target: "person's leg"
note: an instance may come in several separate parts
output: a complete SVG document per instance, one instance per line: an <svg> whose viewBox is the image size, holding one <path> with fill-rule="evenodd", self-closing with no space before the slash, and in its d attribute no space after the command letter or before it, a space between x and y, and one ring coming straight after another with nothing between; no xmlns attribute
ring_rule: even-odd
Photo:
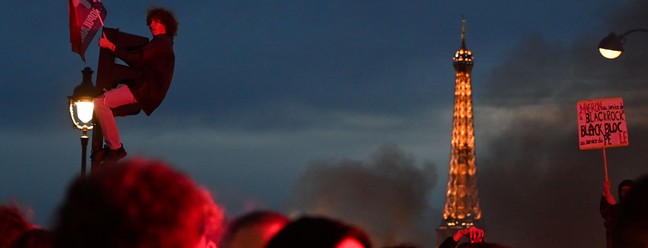
<svg viewBox="0 0 648 248"><path fill-rule="evenodd" d="M120 149L122 145L115 118L113 114L112 109L123 105L137 103L129 88L125 85L121 85L116 88L105 92L106 93L94 99L95 109L95 115L97 118L98 122L102 129L105 142L108 148L112 150Z"/></svg>

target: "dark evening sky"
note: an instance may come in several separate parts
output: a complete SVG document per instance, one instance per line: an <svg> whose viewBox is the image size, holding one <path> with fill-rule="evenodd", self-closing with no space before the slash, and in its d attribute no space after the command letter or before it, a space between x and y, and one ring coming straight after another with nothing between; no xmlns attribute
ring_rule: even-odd
<svg viewBox="0 0 648 248"><path fill-rule="evenodd" d="M293 215L300 213L322 213L342 217L368 230L377 244L412 241L431 248L435 229L440 223L447 178L454 89L454 71L451 58L460 46L461 18L467 19L466 44L476 57L472 76L479 186L487 240L519 247L603 247L604 230L597 206L604 178L602 153L598 150L579 151L575 102L586 99L623 97L626 109L631 146L607 150L611 185L645 174L648 155L648 85L648 32L628 35L624 54L614 62L603 59L597 52L597 43L609 33L648 27L648 2L639 0L548 1L411 1L407 0L287 1L105 1L107 26L150 38L144 18L147 7L157 4L174 10L181 24L175 41L176 69L173 83L164 104L150 117L143 115L117 119L129 156L165 160L211 190L230 218L253 209L272 209ZM0 119L0 199L18 202L33 209L32 221L48 227L69 182L80 172L80 132L70 124L66 98L81 81L81 71L86 65L96 70L98 47L96 37L86 54L87 64L70 50L66 1L8 1L0 11L0 56L4 59L1 66Z"/></svg>

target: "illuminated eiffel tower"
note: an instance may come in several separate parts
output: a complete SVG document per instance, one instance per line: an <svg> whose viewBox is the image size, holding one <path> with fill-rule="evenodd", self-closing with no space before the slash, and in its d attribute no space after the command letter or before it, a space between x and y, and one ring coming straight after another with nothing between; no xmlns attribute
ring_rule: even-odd
<svg viewBox="0 0 648 248"><path fill-rule="evenodd" d="M473 119L471 75L471 71L473 64L473 56L471 51L466 48L465 41L465 19L462 19L461 48L454 54L453 63L456 75L456 86L455 93L451 150L446 198L444 209L443 220L437 231L438 242L453 234L456 230L472 226L481 219L481 211L478 196L475 156L475 141Z"/></svg>

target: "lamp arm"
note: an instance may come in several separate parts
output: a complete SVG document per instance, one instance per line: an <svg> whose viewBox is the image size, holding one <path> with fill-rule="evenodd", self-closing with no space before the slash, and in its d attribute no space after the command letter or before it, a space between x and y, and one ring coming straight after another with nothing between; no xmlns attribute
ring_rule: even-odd
<svg viewBox="0 0 648 248"><path fill-rule="evenodd" d="M627 35L632 33L639 32L648 32L648 29L640 28L636 28L638 29L633 29L624 33L618 37L621 39Z"/></svg>

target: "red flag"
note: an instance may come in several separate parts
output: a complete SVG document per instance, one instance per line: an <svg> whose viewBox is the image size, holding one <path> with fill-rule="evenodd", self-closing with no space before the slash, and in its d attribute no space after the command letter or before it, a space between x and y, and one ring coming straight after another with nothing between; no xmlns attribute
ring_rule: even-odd
<svg viewBox="0 0 648 248"><path fill-rule="evenodd" d="M72 51L79 54L85 63L85 52L98 30L103 26L102 24L107 14L107 12L100 0L68 0L70 29L70 39Z"/></svg>

